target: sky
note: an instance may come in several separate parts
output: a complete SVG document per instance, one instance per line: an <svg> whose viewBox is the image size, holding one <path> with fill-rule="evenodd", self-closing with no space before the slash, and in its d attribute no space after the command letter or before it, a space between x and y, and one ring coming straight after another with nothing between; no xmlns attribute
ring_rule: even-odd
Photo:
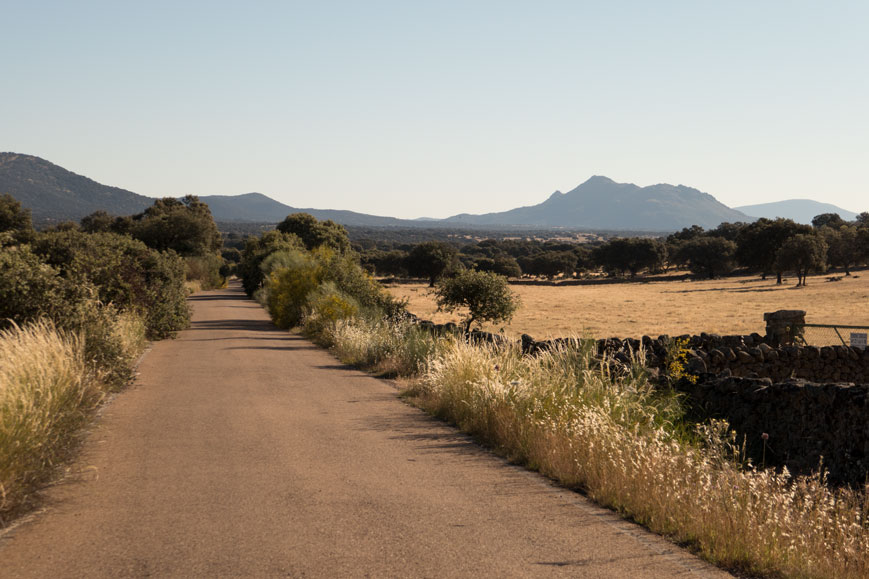
<svg viewBox="0 0 869 579"><path fill-rule="evenodd" d="M0 150L36 155L96 181L151 196L264 194L294 207L342 209L407 218L498 211L541 202L555 190L568 191L596 174L643 186L659 183L683 184L708 192L729 207L806 197L859 212L869 207L869 1L584 1L319 1L171 2L0 0L2 65L0 69Z"/></svg>

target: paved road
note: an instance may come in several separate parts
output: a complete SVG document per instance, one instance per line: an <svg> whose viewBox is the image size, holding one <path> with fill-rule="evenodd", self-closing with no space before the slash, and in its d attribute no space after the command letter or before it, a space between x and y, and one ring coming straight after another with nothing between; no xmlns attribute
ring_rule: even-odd
<svg viewBox="0 0 869 579"><path fill-rule="evenodd" d="M398 400L393 385L345 367L305 340L272 327L263 311L236 288L194 295L194 325L175 340L157 343L141 362L138 382L108 405L89 438L73 478L52 488L46 510L0 538L0 577L464 577L559 576L582 577L716 577L725 575L682 551L570 493L484 452L462 435Z"/></svg>

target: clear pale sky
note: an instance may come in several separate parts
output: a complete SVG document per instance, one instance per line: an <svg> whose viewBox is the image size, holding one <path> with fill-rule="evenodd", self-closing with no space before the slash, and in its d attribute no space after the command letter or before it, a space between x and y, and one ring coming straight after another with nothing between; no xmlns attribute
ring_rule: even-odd
<svg viewBox="0 0 869 579"><path fill-rule="evenodd" d="M501 210L540 202L557 189L568 191L594 174L644 186L661 182L694 186L731 206L809 197L860 212L869 207L869 1L784 1L442 1L169 2L1 0L3 66L0 70L0 150L36 155L98 181L151 196L261 192L295 207L335 208L402 217L436 216Z"/></svg>

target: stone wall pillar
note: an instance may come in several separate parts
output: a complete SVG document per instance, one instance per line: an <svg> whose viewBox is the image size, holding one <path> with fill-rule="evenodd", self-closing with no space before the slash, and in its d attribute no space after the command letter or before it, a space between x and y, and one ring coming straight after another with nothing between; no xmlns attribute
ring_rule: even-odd
<svg viewBox="0 0 869 579"><path fill-rule="evenodd" d="M779 310L774 312L764 313L764 320L766 323L766 342L773 346L788 345L792 345L797 338L802 338L806 312L802 310Z"/></svg>

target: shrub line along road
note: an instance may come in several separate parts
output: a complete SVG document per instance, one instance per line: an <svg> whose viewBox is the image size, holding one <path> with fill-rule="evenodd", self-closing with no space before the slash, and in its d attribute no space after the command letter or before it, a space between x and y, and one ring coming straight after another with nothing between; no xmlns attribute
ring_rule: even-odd
<svg viewBox="0 0 869 579"><path fill-rule="evenodd" d="M488 453L454 430L400 401L392 384L343 366L326 352L271 325L264 311L235 287L193 295L193 326L174 339L157 343L141 362L139 380L107 406L89 436L71 477L49 490L44 511L0 537L0 576L5 577L446 577L450 576L713 577L726 575L674 546L569 492Z"/></svg>

